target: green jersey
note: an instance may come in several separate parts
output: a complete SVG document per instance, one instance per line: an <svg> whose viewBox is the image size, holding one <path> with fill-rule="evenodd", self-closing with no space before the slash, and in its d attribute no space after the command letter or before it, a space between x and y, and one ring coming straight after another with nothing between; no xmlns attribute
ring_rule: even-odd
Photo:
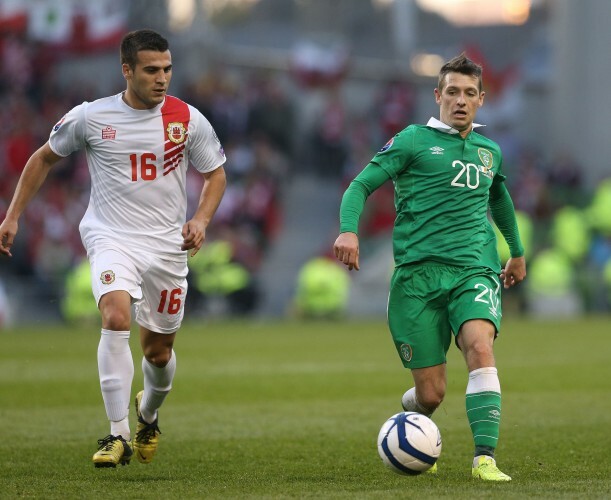
<svg viewBox="0 0 611 500"><path fill-rule="evenodd" d="M396 266L428 261L466 267L485 267L499 272L501 268L495 234L487 215L491 188L506 179L502 172L502 156L499 145L472 130L464 139L454 130L432 117L427 125L410 125L389 141L373 158L367 168L375 167L383 170L394 184L396 217L393 234L393 246ZM356 232L354 214L342 211L341 230ZM517 235L517 246L521 245ZM358 183L360 174L354 181Z"/></svg>

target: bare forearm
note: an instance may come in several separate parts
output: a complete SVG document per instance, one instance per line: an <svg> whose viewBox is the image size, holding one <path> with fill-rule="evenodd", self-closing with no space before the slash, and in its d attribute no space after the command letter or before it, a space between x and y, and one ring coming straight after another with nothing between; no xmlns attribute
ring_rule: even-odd
<svg viewBox="0 0 611 500"><path fill-rule="evenodd" d="M17 221L29 203L38 191L48 175L51 168L60 157L50 152L48 145L44 145L31 156L26 164L16 187L14 195L6 215L6 219Z"/></svg>
<svg viewBox="0 0 611 500"><path fill-rule="evenodd" d="M7 211L5 219L0 224L0 254L11 257L11 249L18 230L18 222L20 217L25 210L28 204L40 188L47 176L51 168L61 157L56 154L51 149L47 142L33 154L29 159L26 164L19 180L11 203Z"/></svg>
<svg viewBox="0 0 611 500"><path fill-rule="evenodd" d="M198 206L193 218L201 222L207 227L215 213L222 199L226 185L226 179L225 172L223 167L219 167L210 173L205 175L205 180Z"/></svg>

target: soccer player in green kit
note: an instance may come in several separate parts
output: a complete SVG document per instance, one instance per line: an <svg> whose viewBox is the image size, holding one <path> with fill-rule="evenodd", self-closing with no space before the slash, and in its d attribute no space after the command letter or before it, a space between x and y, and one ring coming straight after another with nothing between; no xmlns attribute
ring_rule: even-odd
<svg viewBox="0 0 611 500"><path fill-rule="evenodd" d="M447 388L446 355L453 337L464 357L469 374L466 392L466 408L475 446L471 476L488 481L510 481L511 477L498 470L494 456L498 440L501 411L501 392L492 345L500 329L501 315L501 286L508 288L522 281L526 275L526 267L512 200L505 186L501 150L495 142L475 132L475 114L484 101L481 67L462 54L442 65L434 95L440 110L440 119L431 118L426 125L410 125L389 141L351 183L344 194L340 210L340 233L334 245L334 255L350 269L359 270L358 223L367 197L390 179L394 183L396 216L393 237L395 268L391 282L388 304L388 324L398 353L405 367L411 370L415 386L408 390L402 398L403 408L430 416L442 402ZM503 270L498 256L495 234L487 215L489 209L496 225L509 245L511 256Z"/></svg>

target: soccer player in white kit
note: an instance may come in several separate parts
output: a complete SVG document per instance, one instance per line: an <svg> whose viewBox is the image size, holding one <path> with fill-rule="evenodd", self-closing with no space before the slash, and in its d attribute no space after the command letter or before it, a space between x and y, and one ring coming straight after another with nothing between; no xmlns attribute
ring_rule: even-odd
<svg viewBox="0 0 611 500"><path fill-rule="evenodd" d="M102 396L110 426L110 435L98 441L98 451L92 456L95 467L114 467L118 464L128 464L134 454L141 463L150 463L157 449L159 436L158 411L172 386L176 365L173 343L183 318L187 286L187 252L194 256L204 243L207 228L222 198L226 184L224 151L210 123L197 109L167 93L172 74L172 61L167 40L152 30L139 30L126 34L121 43L122 73L127 83L126 90L119 94L76 106L55 125L47 142L31 156L25 166L6 216L0 227L0 253L8 256L18 229L19 218L44 181L50 169L61 159L78 150L85 149L91 180L90 202L79 228L91 267L92 289L101 314L102 326L98 352L98 366ZM128 419L134 364L129 344L132 306L140 331L144 388L135 397L137 424L135 435L131 435ZM192 218L187 221L186 171L191 164L203 175L204 184L198 206Z"/></svg>

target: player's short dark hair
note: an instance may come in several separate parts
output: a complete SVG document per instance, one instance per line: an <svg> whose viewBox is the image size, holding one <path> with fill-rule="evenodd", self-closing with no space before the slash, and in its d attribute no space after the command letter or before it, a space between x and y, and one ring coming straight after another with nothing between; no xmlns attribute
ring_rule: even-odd
<svg viewBox="0 0 611 500"><path fill-rule="evenodd" d="M449 73L458 73L470 76L476 77L478 80L479 91L481 92L483 87L482 75L483 71L482 66L469 59L464 52L459 55L446 62L441 68L439 72L438 88L441 92L445 83L445 76Z"/></svg>
<svg viewBox="0 0 611 500"><path fill-rule="evenodd" d="M128 64L133 70L138 60L137 55L139 51L148 50L162 52L169 50L169 43L165 38L155 31L148 29L142 29L127 33L123 38L121 42L120 49L121 64Z"/></svg>

